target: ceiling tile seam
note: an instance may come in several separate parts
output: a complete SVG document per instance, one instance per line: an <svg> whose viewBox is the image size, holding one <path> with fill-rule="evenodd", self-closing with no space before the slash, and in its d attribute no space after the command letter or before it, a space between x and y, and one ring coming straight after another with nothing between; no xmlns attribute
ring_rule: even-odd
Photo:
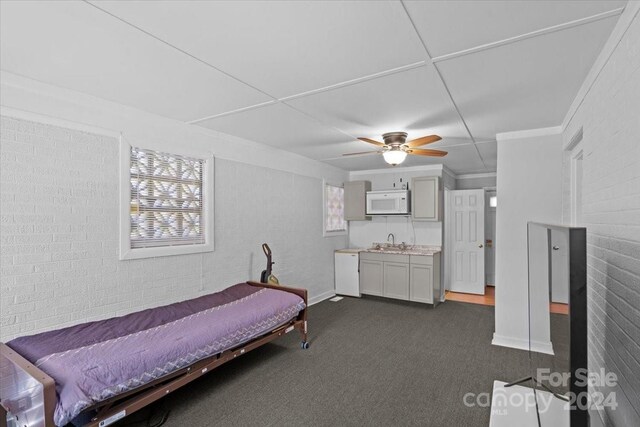
<svg viewBox="0 0 640 427"><path fill-rule="evenodd" d="M277 98L266 92L244 81L200 58L182 49L144 29L91 2L90 0L82 0L85 4L89 5L106 14L112 17L154 39L203 64L242 84L268 97L273 101L277 101Z"/></svg>
<svg viewBox="0 0 640 427"><path fill-rule="evenodd" d="M199 58L192 54L131 23L124 19L96 5L88 0L83 0L85 4L89 5L106 14L141 32L170 47L215 70L255 90L272 99L272 101L241 108L233 112L221 113L224 115L229 115L235 112L244 111L261 107L267 105L275 104L281 102L277 98L252 85L247 83L240 79ZM323 127L332 129L354 140L357 138L337 128L325 124L316 118L282 101L282 104L311 119ZM409 64L408 67L415 68L425 65L423 60L417 63ZM191 124L202 121L207 119L198 119L187 123ZM391 69L391 72L400 72L404 70Z"/></svg>
<svg viewBox="0 0 640 427"><path fill-rule="evenodd" d="M350 158L358 158L372 154L379 154L379 152L377 151L371 151L370 153L366 153L351 155L347 157L343 156L333 157L318 159L316 160L323 162L331 161L336 160L342 160Z"/></svg>
<svg viewBox="0 0 640 427"><path fill-rule="evenodd" d="M288 103L283 101L282 104L295 111L301 114L310 119L318 124L322 127L326 128L331 129L346 136L352 140L356 140L358 139L354 136L336 127L326 124L322 121L314 116L303 111L293 106Z"/></svg>
<svg viewBox="0 0 640 427"><path fill-rule="evenodd" d="M467 123L459 109L459 108L453 97L447 84L443 77L441 72L436 64L434 64L434 68L440 79L454 107L470 137L472 141L478 155L485 169L489 170L482 155L477 147L476 140L470 130Z"/></svg>
<svg viewBox="0 0 640 427"><path fill-rule="evenodd" d="M485 161L476 145L475 146L476 141L468 126L457 105L436 63L433 63L434 68L455 110L463 124L473 143L477 153L484 167L488 171ZM432 57L430 54L425 42L422 38L403 0L399 0L411 24L414 31L418 37L422 45L428 59L432 61Z"/></svg>
<svg viewBox="0 0 640 427"><path fill-rule="evenodd" d="M287 100L297 99L306 96L347 86L361 82L372 80L394 74L428 65L431 62L420 61L358 78L352 79L322 88L293 95L282 98L278 98L246 82L182 49L144 29L91 2L90 0L82 0L87 4L141 32L207 66L242 84L247 86L270 98L272 100L213 115L185 122L191 124L193 124L219 117L225 116L274 104ZM333 129L354 139L352 135L347 134L339 129L335 128ZM320 121L296 109L296 111L304 114L322 124ZM287 106L291 107L288 103Z"/></svg>
<svg viewBox="0 0 640 427"><path fill-rule="evenodd" d="M200 118L193 120L187 121L184 123L191 124L196 124L201 122L234 114L272 105L278 104L280 102L277 100L268 101L232 110Z"/></svg>
<svg viewBox="0 0 640 427"><path fill-rule="evenodd" d="M587 17L559 24L519 35L473 47L455 52L431 58L434 63L440 62L476 53L495 48L537 37L573 28L591 23L621 14L624 8L619 8Z"/></svg>
<svg viewBox="0 0 640 427"><path fill-rule="evenodd" d="M288 101L305 97L312 95L329 91L361 83L396 74L429 65L431 64L425 61L420 61L398 67L393 68L361 77L356 78L319 88L284 97L277 100L281 101Z"/></svg>
<svg viewBox="0 0 640 427"><path fill-rule="evenodd" d="M194 124L208 120L254 109L259 108L277 103L303 98L309 96L334 90L392 75L422 67L432 65L424 61L417 62L371 74L320 88L272 100L216 114L192 120L185 123Z"/></svg>

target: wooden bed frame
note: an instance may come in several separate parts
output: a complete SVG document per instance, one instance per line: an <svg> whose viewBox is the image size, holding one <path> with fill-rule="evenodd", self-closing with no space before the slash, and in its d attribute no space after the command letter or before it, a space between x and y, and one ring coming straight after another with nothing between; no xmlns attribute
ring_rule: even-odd
<svg viewBox="0 0 640 427"><path fill-rule="evenodd" d="M302 348L306 349L309 345L307 339L307 306L296 318L273 330L240 346L225 351L197 362L145 385L101 402L83 411L98 411L85 426L96 427L104 427L139 410L233 359L270 342L295 329L299 330L302 336ZM34 380L41 385L45 427L54 427L53 416L57 400L54 380L45 373L3 343L0 343L0 363L4 366L8 366L15 371L28 375L30 382ZM0 427L7 427L6 417L8 412L15 414L21 412L24 408L13 409L6 404L5 387L0 384ZM308 302L306 289L287 287L249 281L249 285L275 289L295 294L303 298L306 307Z"/></svg>

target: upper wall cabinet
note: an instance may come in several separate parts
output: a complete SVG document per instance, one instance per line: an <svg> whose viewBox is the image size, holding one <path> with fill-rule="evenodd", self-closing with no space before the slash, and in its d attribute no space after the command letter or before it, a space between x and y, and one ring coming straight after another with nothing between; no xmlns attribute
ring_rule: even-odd
<svg viewBox="0 0 640 427"><path fill-rule="evenodd" d="M411 195L412 209L412 219L418 221L441 221L441 211L440 200L441 196L440 181L440 177L418 177L412 178L412 191Z"/></svg>
<svg viewBox="0 0 640 427"><path fill-rule="evenodd" d="M367 181L352 181L344 183L344 212L345 220L369 220L372 218L366 215L366 192L371 190L371 182Z"/></svg>

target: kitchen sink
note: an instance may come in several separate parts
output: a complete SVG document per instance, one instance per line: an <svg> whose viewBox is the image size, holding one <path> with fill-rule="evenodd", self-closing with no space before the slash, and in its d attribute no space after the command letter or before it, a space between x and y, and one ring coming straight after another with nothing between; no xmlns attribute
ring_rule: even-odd
<svg viewBox="0 0 640 427"><path fill-rule="evenodd" d="M399 245L397 246L374 246L368 249L369 251L392 252L404 251L409 250L413 247L407 246L403 247Z"/></svg>
<svg viewBox="0 0 640 427"><path fill-rule="evenodd" d="M419 245L392 245L384 243L379 244L375 243L373 246L364 250L365 252L382 253L396 254L413 255L432 255L440 252L440 248L436 247Z"/></svg>

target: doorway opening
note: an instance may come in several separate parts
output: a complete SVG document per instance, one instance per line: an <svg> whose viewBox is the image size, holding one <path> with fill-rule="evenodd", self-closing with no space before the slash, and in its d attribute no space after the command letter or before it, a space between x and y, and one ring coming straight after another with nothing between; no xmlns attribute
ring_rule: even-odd
<svg viewBox="0 0 640 427"><path fill-rule="evenodd" d="M453 292L466 294L485 295L485 193L484 189L472 189L470 190L452 190L447 193L448 199L447 210L448 234L445 230L446 240L446 257L450 259L445 268L448 268L449 285L448 289Z"/></svg>
<svg viewBox="0 0 640 427"><path fill-rule="evenodd" d="M486 187L483 189L475 190L480 197L481 194L484 199L484 220L482 225L484 229L482 233L483 252L484 262L483 261L484 272L482 279L483 283L479 285L484 292L478 292L476 288L472 290L468 288L459 286L455 286L447 291L445 296L446 300L491 306L495 306L495 240L497 197L497 192L495 187ZM453 239L455 239L455 225L460 226L456 221L456 215L449 219L454 222L453 233ZM456 267L454 258L452 277L460 272L460 266L457 266L458 272L455 271ZM452 206L451 211L456 212L456 207ZM455 198L451 201L455 204ZM466 216L462 223L466 222ZM453 192L454 197L457 192Z"/></svg>

